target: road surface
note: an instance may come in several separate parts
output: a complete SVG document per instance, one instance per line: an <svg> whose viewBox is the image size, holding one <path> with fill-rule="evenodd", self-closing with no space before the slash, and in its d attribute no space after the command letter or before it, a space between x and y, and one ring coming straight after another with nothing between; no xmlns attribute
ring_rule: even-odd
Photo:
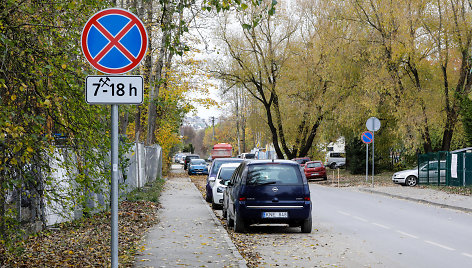
<svg viewBox="0 0 472 268"><path fill-rule="evenodd" d="M394 265L398 267L472 267L472 214L417 203L383 196L356 191L355 188L341 188L325 187L311 184L311 197L314 205L313 218L314 226L318 225L329 229L330 232L346 236L350 244L358 250L364 248L376 258L385 266Z"/></svg>

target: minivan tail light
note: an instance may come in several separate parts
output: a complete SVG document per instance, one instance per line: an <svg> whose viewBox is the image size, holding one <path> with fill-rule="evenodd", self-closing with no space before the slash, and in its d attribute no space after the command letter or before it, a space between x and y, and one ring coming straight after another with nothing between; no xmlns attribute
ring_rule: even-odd
<svg viewBox="0 0 472 268"><path fill-rule="evenodd" d="M239 201L246 201L246 197L241 197L240 196Z"/></svg>

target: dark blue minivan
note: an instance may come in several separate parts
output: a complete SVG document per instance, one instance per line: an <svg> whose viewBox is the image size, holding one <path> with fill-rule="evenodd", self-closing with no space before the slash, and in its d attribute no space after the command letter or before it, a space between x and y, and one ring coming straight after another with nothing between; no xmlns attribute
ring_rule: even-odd
<svg viewBox="0 0 472 268"><path fill-rule="evenodd" d="M245 232L250 224L265 223L285 223L292 227L301 226L301 231L305 233L310 233L312 229L312 217L311 213L312 207L308 182L298 163L290 160L246 160L236 169L227 185L223 199L223 216L227 218L228 226L233 227L235 232Z"/></svg>

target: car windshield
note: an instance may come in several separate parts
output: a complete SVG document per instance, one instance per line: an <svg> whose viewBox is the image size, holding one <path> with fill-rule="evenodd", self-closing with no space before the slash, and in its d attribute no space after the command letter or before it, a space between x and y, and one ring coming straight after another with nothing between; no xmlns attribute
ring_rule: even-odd
<svg viewBox="0 0 472 268"><path fill-rule="evenodd" d="M307 168L315 168L320 167L322 166L320 162L313 162L315 163L311 163L307 164Z"/></svg>
<svg viewBox="0 0 472 268"><path fill-rule="evenodd" d="M218 171L222 164L229 163L238 163L243 161L243 159L234 159L236 160L232 160L222 161L214 160L213 166L211 167L210 176L216 177Z"/></svg>
<svg viewBox="0 0 472 268"><path fill-rule="evenodd" d="M302 183L302 179L299 173L299 168L292 165L274 164L260 164L258 165L251 165L248 170L248 175L246 183L248 185L253 185L276 184L297 184Z"/></svg>
<svg viewBox="0 0 472 268"><path fill-rule="evenodd" d="M190 161L191 165L203 165L207 163L202 159L194 159Z"/></svg>
<svg viewBox="0 0 472 268"><path fill-rule="evenodd" d="M222 167L220 171L218 179L223 180L225 181L230 179L234 172L237 167Z"/></svg>

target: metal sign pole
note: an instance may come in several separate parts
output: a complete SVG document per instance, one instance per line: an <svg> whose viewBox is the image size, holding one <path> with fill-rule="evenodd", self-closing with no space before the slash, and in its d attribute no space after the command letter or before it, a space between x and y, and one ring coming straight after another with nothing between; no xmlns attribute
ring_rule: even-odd
<svg viewBox="0 0 472 268"><path fill-rule="evenodd" d="M366 143L366 184L368 181L368 162L369 148L368 143Z"/></svg>
<svg viewBox="0 0 472 268"><path fill-rule="evenodd" d="M118 174L118 109L118 105L114 103L111 107L111 168L112 166L111 175L111 268L118 268Z"/></svg>
<svg viewBox="0 0 472 268"><path fill-rule="evenodd" d="M374 164L375 166L374 161L374 155L375 139L375 134L374 120L372 120L372 128L374 131L372 131L373 135L372 146L372 187L374 187Z"/></svg>

